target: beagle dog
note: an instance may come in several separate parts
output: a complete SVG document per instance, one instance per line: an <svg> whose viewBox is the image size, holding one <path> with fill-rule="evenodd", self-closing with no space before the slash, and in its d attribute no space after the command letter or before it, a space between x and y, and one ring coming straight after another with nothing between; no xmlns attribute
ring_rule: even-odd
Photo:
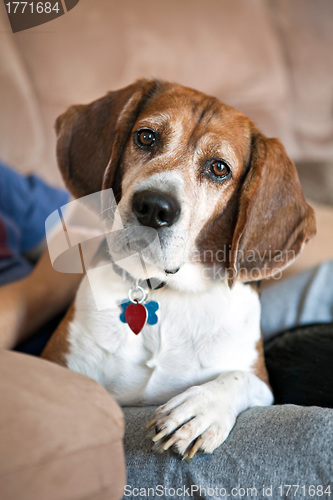
<svg viewBox="0 0 333 500"><path fill-rule="evenodd" d="M161 405L147 426L154 431L153 441L164 450L171 448L189 460L199 451L211 453L226 440L239 413L251 407L271 405L273 398L265 366L260 325L260 306L257 283L262 279L278 274L294 260L315 233L314 212L304 199L295 167L278 140L265 137L246 116L215 98L177 84L154 80L141 79L123 89L111 92L90 104L70 107L56 122L58 163L67 186L76 198L113 189L123 229L106 234L106 252L99 251L96 257L100 272L95 275L94 288L108 305L98 311L88 275L81 282L75 302L47 345L43 357L97 380L123 405ZM141 251L145 266L126 263L134 251ZM105 205L101 211L107 225L110 214ZM151 245L153 234L157 236L158 245Z"/></svg>

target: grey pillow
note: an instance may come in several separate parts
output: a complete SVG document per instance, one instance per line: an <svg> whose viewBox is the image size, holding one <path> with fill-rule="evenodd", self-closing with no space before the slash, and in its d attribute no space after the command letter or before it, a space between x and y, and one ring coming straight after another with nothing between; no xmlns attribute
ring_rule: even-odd
<svg viewBox="0 0 333 500"><path fill-rule="evenodd" d="M124 498L151 498L155 492L155 497L184 499L193 498L219 498L223 497L238 498L318 498L321 491L325 491L333 476L333 410L319 407L303 407L291 405L252 408L239 415L235 426L225 443L211 455L205 454L199 455L189 464L171 452L167 454L156 454L151 451L151 441L146 438L145 423L153 416L154 407L136 407L124 408L126 421L125 448L127 459L127 482ZM330 499L329 494L323 494L321 498ZM287 497L288 485L300 485L291 487Z"/></svg>

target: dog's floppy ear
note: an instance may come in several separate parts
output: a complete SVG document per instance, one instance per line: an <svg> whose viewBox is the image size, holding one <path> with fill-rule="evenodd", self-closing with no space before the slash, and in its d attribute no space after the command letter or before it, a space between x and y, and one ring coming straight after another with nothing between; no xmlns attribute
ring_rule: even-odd
<svg viewBox="0 0 333 500"><path fill-rule="evenodd" d="M276 139L269 139L258 132L253 135L250 165L242 186L238 215L231 247L229 283L231 286L235 278L244 281L251 281L269 277L280 271L292 263L303 247L314 235L316 231L314 211L305 201L294 164L288 157L281 143Z"/></svg>
<svg viewBox="0 0 333 500"><path fill-rule="evenodd" d="M108 186L112 187L118 165L121 158L122 151L141 108L157 87L157 81L142 79L131 85L117 91L110 92L103 97L89 104L72 106L56 120L57 144L57 157L59 166L67 187L75 197L81 197L101 190L106 169Z"/></svg>

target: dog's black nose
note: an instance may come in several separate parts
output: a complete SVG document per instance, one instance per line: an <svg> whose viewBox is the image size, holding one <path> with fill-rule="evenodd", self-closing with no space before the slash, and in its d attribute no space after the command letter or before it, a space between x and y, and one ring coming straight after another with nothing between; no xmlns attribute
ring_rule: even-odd
<svg viewBox="0 0 333 500"><path fill-rule="evenodd" d="M132 200L132 209L138 220L143 225L157 229L164 226L170 226L178 220L180 213L180 206L176 199L165 193L149 190L143 190L135 193Z"/></svg>

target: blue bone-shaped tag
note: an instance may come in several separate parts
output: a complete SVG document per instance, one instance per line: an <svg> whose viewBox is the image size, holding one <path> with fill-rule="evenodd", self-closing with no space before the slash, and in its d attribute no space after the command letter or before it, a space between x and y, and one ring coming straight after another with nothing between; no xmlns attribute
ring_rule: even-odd
<svg viewBox="0 0 333 500"><path fill-rule="evenodd" d="M146 309L148 314L147 315L147 323L150 325L155 325L158 321L158 317L156 313L159 308L159 306L158 302L154 301L149 301L149 302L142 304ZM120 315L120 319L123 323L127 323L126 319L125 318L125 313L126 309L131 303L131 301L125 299L125 300L121 302L120 307L122 308L122 312Z"/></svg>

